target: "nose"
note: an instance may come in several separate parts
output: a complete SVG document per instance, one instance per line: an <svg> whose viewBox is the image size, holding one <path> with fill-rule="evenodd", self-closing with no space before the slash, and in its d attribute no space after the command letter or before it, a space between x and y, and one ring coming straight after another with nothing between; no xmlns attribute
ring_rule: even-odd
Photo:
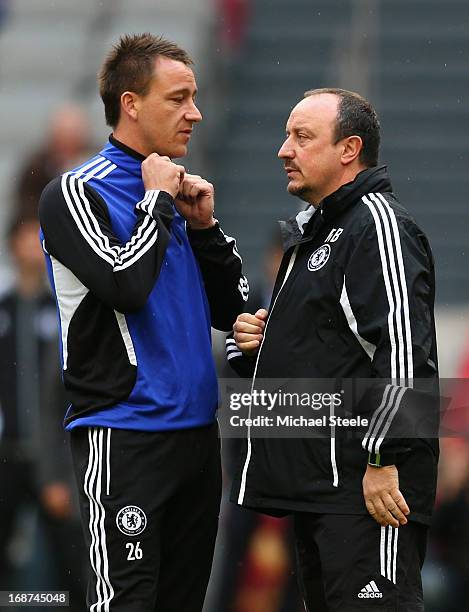
<svg viewBox="0 0 469 612"><path fill-rule="evenodd" d="M194 123L199 122L202 120L202 115L200 111L196 105L192 100L191 106L188 110L186 114L186 120L190 121Z"/></svg>
<svg viewBox="0 0 469 612"><path fill-rule="evenodd" d="M294 157L294 153L292 148L289 144L289 138L287 138L284 142L280 148L278 152L278 158L283 159L291 159Z"/></svg>

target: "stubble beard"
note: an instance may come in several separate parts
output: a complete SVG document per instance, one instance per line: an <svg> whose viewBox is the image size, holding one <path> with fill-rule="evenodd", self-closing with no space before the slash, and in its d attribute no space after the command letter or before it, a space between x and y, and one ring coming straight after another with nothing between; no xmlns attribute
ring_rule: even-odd
<svg viewBox="0 0 469 612"><path fill-rule="evenodd" d="M311 191L307 186L303 185L296 187L288 185L287 189L290 195L295 196L306 202L309 202L309 199L311 195Z"/></svg>

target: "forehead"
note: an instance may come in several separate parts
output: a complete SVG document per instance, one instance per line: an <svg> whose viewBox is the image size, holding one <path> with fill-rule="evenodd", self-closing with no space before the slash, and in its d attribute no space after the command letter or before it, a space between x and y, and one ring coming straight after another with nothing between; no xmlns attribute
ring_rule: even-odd
<svg viewBox="0 0 469 612"><path fill-rule="evenodd" d="M162 56L155 58L155 71L154 86L163 89L188 89L195 92L197 88L194 74L190 67L181 62Z"/></svg>
<svg viewBox="0 0 469 612"><path fill-rule="evenodd" d="M287 122L287 129L290 130L294 129L300 125L311 128L316 130L322 128L334 126L337 115L339 99L335 94L315 94L300 101L293 109Z"/></svg>

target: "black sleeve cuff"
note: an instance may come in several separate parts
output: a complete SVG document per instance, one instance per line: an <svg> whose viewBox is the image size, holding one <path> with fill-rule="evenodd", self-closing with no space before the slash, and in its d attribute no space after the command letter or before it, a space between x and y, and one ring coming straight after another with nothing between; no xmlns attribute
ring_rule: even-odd
<svg viewBox="0 0 469 612"><path fill-rule="evenodd" d="M193 229L187 224L187 234L190 241L192 245L201 247L207 244L211 243L222 234L220 228L219 224L217 220L213 226L205 229Z"/></svg>
<svg viewBox="0 0 469 612"><path fill-rule="evenodd" d="M160 191L157 198L154 210L159 213L163 213L166 215L173 217L174 215L174 198L168 193L164 191Z"/></svg>
<svg viewBox="0 0 469 612"><path fill-rule="evenodd" d="M387 453L383 454L379 453L369 453L368 458L368 465L378 468L396 464L396 455L393 453Z"/></svg>

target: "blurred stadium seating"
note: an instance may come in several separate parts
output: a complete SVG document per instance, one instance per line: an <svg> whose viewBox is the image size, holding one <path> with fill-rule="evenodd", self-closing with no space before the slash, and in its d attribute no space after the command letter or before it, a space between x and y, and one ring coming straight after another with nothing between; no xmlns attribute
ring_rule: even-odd
<svg viewBox="0 0 469 612"><path fill-rule="evenodd" d="M306 89L327 86L339 86L358 90L373 101L382 119L383 135L382 160L389 165L395 189L428 233L434 250L439 280L438 301L444 305L468 302L469 294L466 272L469 257L465 224L468 156L466 137L469 119L467 66L469 62L469 4L464 0L346 0L339 2L324 0L256 0L253 7L246 43L235 66L231 83L230 111L225 139L218 143L219 174L218 178L219 208L230 225L229 231L239 237L240 249L252 271L259 247L259 234L268 235L263 219L292 213L295 204L285 195L285 180L275 154L281 144L288 112ZM256 227L256 232L245 232L245 226Z"/></svg>

